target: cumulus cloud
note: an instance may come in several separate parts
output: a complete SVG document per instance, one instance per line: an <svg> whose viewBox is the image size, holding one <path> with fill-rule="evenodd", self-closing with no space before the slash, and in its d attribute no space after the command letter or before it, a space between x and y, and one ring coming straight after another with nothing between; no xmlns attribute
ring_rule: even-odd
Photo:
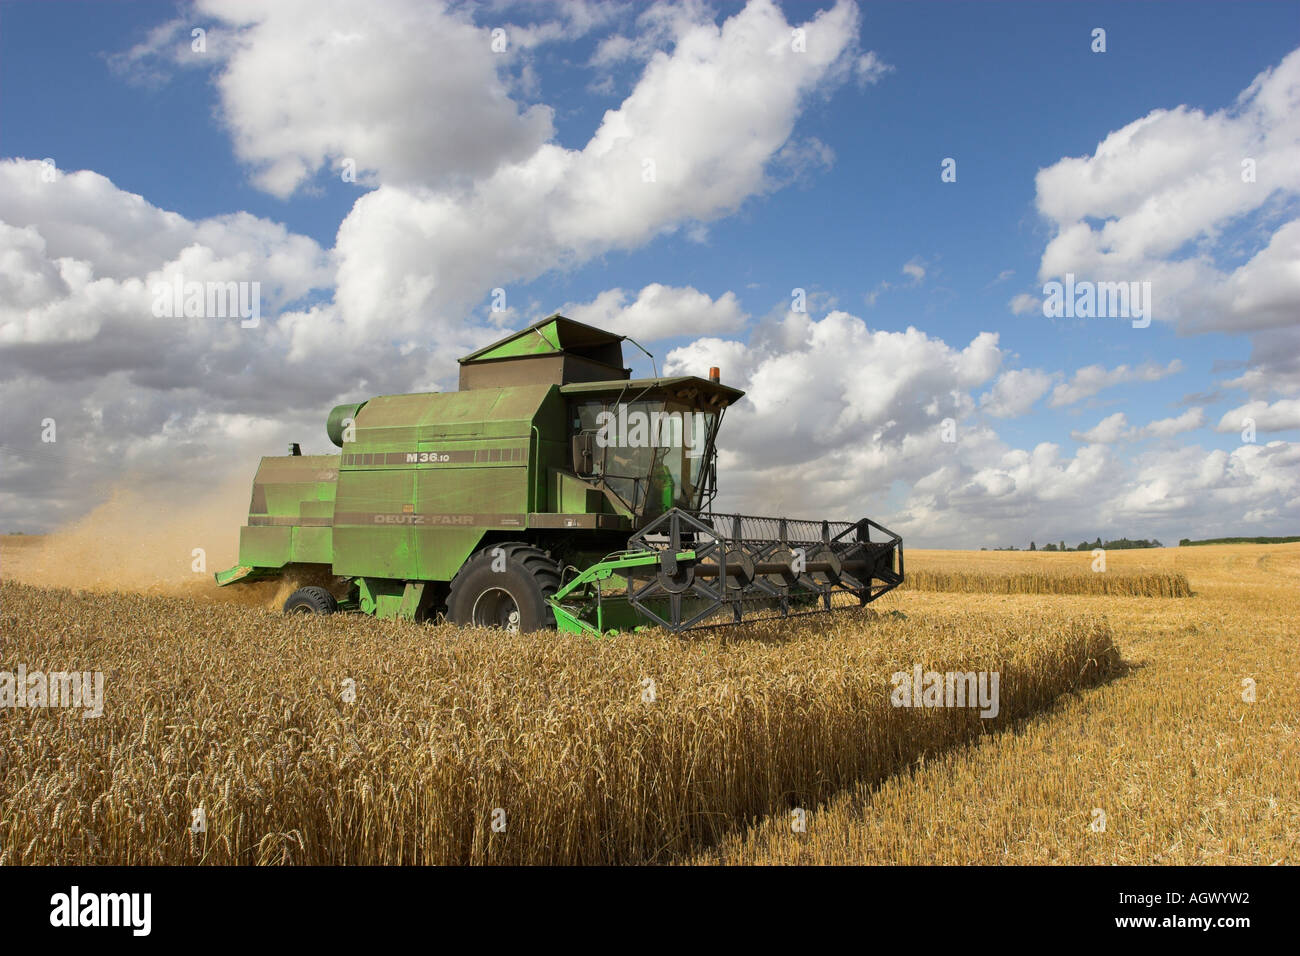
<svg viewBox="0 0 1300 956"><path fill-rule="evenodd" d="M980 399L980 408L997 418L1014 418L1026 414L1051 386L1056 377L1039 369L1007 370L999 376L992 389L982 395Z"/></svg>
<svg viewBox="0 0 1300 956"><path fill-rule="evenodd" d="M196 489L255 463L258 455L294 439L320 449L323 414L335 400L367 388L366 378L379 366L392 373L393 384L420 381L427 373L428 355L378 356L379 344L364 352L335 351L326 361L297 362L291 355L292 328L319 315L320 308L304 301L326 294L334 279L330 255L315 242L277 223L242 213L194 221L157 207L90 171L60 172L50 180L42 163L25 160L0 160L0 401L7 413L0 420L0 516L9 526L36 530L101 500L103 483L127 473L193 481ZM154 314L158 291L176 281L242 284L260 303L258 325L243 328L241 319ZM55 442L42 441L46 421L53 423ZM260 429L240 426L249 419L260 419Z"/></svg>
<svg viewBox="0 0 1300 956"><path fill-rule="evenodd" d="M201 69L209 67L212 62L208 55L219 56L226 36L219 30L209 35L209 28L196 26L191 18L177 17L151 28L143 39L128 50L110 55L107 61L111 69L131 83L146 86L160 86L169 80L175 68ZM194 49L202 37L201 50ZM197 35L192 32L197 29L203 32Z"/></svg>
<svg viewBox="0 0 1300 956"><path fill-rule="evenodd" d="M1300 445L1282 442L1242 446L1231 451L1161 445L1130 463L1118 458L1107 444L1086 444L1070 459L1053 443L1040 443L1030 450L1009 449L993 441L978 448L959 447L949 461L913 484L895 527L914 541L1000 543L1138 534L1170 541L1185 536L1215 536L1235 534L1277 534L1300 519Z"/></svg>
<svg viewBox="0 0 1300 956"><path fill-rule="evenodd" d="M1248 403L1225 413L1216 427L1216 431L1224 433L1239 432L1246 427L1247 418L1254 422L1255 430L1261 432L1275 432L1300 429L1300 399L1284 399L1271 403L1256 401Z"/></svg>
<svg viewBox="0 0 1300 956"><path fill-rule="evenodd" d="M1274 395L1300 395L1300 327L1258 333L1252 337L1251 353L1245 372L1222 383L1224 387L1241 389L1254 399Z"/></svg>
<svg viewBox="0 0 1300 956"><path fill-rule="evenodd" d="M691 287L676 288L653 283L643 288L630 302L628 292L618 288L604 291L589 303L570 303L559 310L568 317L646 342L675 336L733 332L743 326L747 318L734 293L729 291L715 299Z"/></svg>
<svg viewBox="0 0 1300 956"><path fill-rule="evenodd" d="M554 135L551 109L540 104L523 109L511 99L503 74L507 58L493 52L491 30L473 24L466 10L403 0L384 0L369 4L364 18L346 0L295 0L265 5L203 0L198 11L221 22L231 35L217 82L223 120L230 131L236 154L253 168L255 184L279 197L289 196L323 168L351 159L360 173L394 185L457 183L487 175L504 163L526 159Z"/></svg>
<svg viewBox="0 0 1300 956"><path fill-rule="evenodd" d="M746 399L728 412L721 468L726 475L727 503L742 510L785 508L791 513L858 511L893 480L911 480L929 472L935 460L950 457L952 446L943 442L944 419L965 420L976 407L970 391L992 380L1003 358L995 334L979 333L965 347L955 348L912 327L901 331L870 330L860 318L834 310L819 321L804 313L791 313L759 324L746 342L717 338L703 338L668 353L665 374L704 374L711 365L722 368L724 382L748 391ZM972 448L994 439L989 430L972 426L963 428L963 440Z"/></svg>
<svg viewBox="0 0 1300 956"><path fill-rule="evenodd" d="M1201 427L1205 420L1203 409L1198 407L1189 409L1180 415L1152 421L1145 426L1129 428L1126 414L1119 412L1106 417L1091 429L1084 431L1072 431L1071 436L1074 440L1091 444L1111 444L1121 441L1134 442L1149 438L1168 438Z"/></svg>
<svg viewBox="0 0 1300 956"><path fill-rule="evenodd" d="M1026 293L1021 293L1013 297L1009 303L1009 307L1013 314L1020 315L1041 312L1043 303L1040 297Z"/></svg>
<svg viewBox="0 0 1300 956"><path fill-rule="evenodd" d="M360 198L339 230L337 243L339 327L318 330L331 341L360 342L378 328L392 335L413 335L455 324L488 290L531 279L558 266L573 266L608 250L635 247L663 233L732 213L748 198L771 189L768 164L789 138L805 97L842 79L842 65L856 44L857 7L842 2L802 25L807 35L806 53L790 52L790 25L771 2L756 0L720 25L708 20L683 27L671 54L656 55L619 109L610 111L582 150L546 143L522 161L506 163L468 189L458 191L384 185Z"/></svg>
<svg viewBox="0 0 1300 956"><path fill-rule="evenodd" d="M1300 193L1300 49L1256 77L1231 106L1208 114L1185 106L1154 111L1109 134L1090 156L1063 159L1037 173L1037 208L1056 230L1043 254L1039 272L1043 280L1073 272L1079 279L1151 282L1155 319L1175 321L1183 330L1252 330L1294 325L1300 317L1300 219L1271 228L1268 213ZM1231 270L1218 263L1231 255L1224 233L1248 220L1270 238L1247 262Z"/></svg>
<svg viewBox="0 0 1300 956"><path fill-rule="evenodd" d="M1118 412L1106 417L1090 430L1084 431L1072 431L1071 436L1074 440L1092 444L1112 444L1122 439L1128 431L1128 423L1126 415L1122 412Z"/></svg>
<svg viewBox="0 0 1300 956"><path fill-rule="evenodd" d="M1155 437L1160 438L1167 438L1202 427L1206 421L1203 409L1198 407L1194 407L1177 416L1169 417L1153 421L1137 430L1137 438Z"/></svg>
<svg viewBox="0 0 1300 956"><path fill-rule="evenodd" d="M746 341L710 336L671 351L665 367L669 374L700 374L712 364L723 368L723 380L749 391L746 399L728 412L721 444L722 509L801 516L851 517L880 512L887 490L900 485L906 492L889 506L891 527L915 545L957 546L1134 533L1175 538L1186 534L1189 513L1179 501L1179 482L1192 459L1216 475L1206 501L1239 503L1196 519L1205 533L1226 533L1244 527L1263 534L1280 520L1300 518L1300 474L1286 470L1294 455L1280 444L1262 457L1226 456L1196 448L1188 458L1162 444L1133 463L1115 456L1114 443L1172 436L1204 424L1201 408L1134 427L1122 412L1073 437L1086 443L1070 456L1052 441L1015 449L979 423L975 410L1015 412L1029 395L1046 395L1053 375L1037 370L999 370L1004 357L995 335L984 333L958 348L913 329L899 332L869 329L860 318L834 311L820 319L792 313L759 322ZM1172 365L1090 370L1075 378L1072 401L1119 381L1150 380L1178 370ZM949 419L955 441L945 441L945 419ZM1162 511L1161 493L1175 501ZM986 386L977 404L972 393Z"/></svg>
<svg viewBox="0 0 1300 956"><path fill-rule="evenodd" d="M1168 528L1186 527L1186 518L1195 519L1198 533L1208 537L1231 532L1233 528L1261 534L1277 534L1279 527L1289 527L1300 515L1300 445L1272 441L1266 445L1244 444L1232 451L1210 450L1194 446L1154 453L1140 461L1131 488L1117 496L1111 507L1116 518L1157 523L1162 518Z"/></svg>
<svg viewBox="0 0 1300 956"><path fill-rule="evenodd" d="M614 34L602 39L598 44L588 64L593 67L608 68L628 63L643 64L657 53L670 47L681 37L709 16L707 9L699 0L687 0L681 3L651 3L637 17L632 35Z"/></svg>
<svg viewBox="0 0 1300 956"><path fill-rule="evenodd" d="M1180 360L1174 359L1164 366L1150 362L1134 367L1121 365L1109 370L1100 365L1092 365L1079 369L1069 381L1058 385L1053 389L1050 404L1053 408L1071 404L1092 396L1105 389L1129 382L1154 382L1182 371L1183 365Z"/></svg>
<svg viewBox="0 0 1300 956"><path fill-rule="evenodd" d="M131 347L183 338L206 345L221 334L215 326L180 327L172 320L159 321L152 311L155 287L180 275L187 281L257 281L265 310L274 311L332 283L329 255L312 239L292 233L280 224L243 213L193 221L151 205L140 196L120 190L106 178L90 171L57 172L49 182L44 164L29 160L4 160L0 162L0 259L7 267L0 283L0 342L14 346L61 342L60 363L77 355L93 363L120 350L107 345L115 341L129 353ZM72 342L90 346L79 353L72 349Z"/></svg>

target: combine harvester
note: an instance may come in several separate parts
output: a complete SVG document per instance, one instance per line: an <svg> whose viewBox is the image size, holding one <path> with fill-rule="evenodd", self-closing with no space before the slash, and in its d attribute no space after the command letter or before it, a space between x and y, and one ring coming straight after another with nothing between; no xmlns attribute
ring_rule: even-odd
<svg viewBox="0 0 1300 956"><path fill-rule="evenodd" d="M323 587L301 587L283 605L287 613L332 613L341 609L419 621L444 613L453 623L528 631L550 628L596 636L656 624L671 631L865 605L903 582L902 539L867 518L849 522L796 520L713 513L708 509L716 493L716 435L725 411L745 393L720 383L720 376L630 379L619 336L555 315L460 359L459 391L384 396L332 409L325 429L342 454L303 456L295 443L289 456L262 458L255 479L237 567L215 574L219 586L261 580L316 567L348 583L345 600Z"/></svg>

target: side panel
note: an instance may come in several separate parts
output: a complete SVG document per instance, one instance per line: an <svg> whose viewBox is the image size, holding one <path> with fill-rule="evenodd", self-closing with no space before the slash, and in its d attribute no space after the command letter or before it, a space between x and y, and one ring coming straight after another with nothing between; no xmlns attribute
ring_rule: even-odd
<svg viewBox="0 0 1300 956"><path fill-rule="evenodd" d="M319 564L331 564L333 560L333 529L328 527L297 527L292 529L291 560L296 563Z"/></svg>
<svg viewBox="0 0 1300 956"><path fill-rule="evenodd" d="M277 568L289 563L330 563L332 559L332 525L339 461L338 455L264 457L261 461L253 485L247 526L241 529L239 563L248 567Z"/></svg>
<svg viewBox="0 0 1300 956"><path fill-rule="evenodd" d="M421 451L428 451L431 458L452 457L450 463L413 465L416 480L416 512L421 522L416 529L418 577L426 580L449 581L477 546L486 529L525 529L527 524L528 460L529 444L526 439L491 439L483 441L421 443Z"/></svg>
<svg viewBox="0 0 1300 956"><path fill-rule="evenodd" d="M339 575L407 579L415 576L415 550L411 511L414 498L415 472L402 466L350 470L345 466L340 472L335 509L333 535L335 573Z"/></svg>
<svg viewBox="0 0 1300 956"><path fill-rule="evenodd" d="M290 563L329 564L333 561L332 529L326 527L264 526L241 527L239 564L256 568L278 568Z"/></svg>
<svg viewBox="0 0 1300 956"><path fill-rule="evenodd" d="M449 581L478 546L483 537L485 529L481 527L463 528L421 528L416 531L416 546L420 579L431 581Z"/></svg>
<svg viewBox="0 0 1300 956"><path fill-rule="evenodd" d="M256 568L280 568L291 561L291 528L287 526L246 526L241 528L239 556L239 564Z"/></svg>

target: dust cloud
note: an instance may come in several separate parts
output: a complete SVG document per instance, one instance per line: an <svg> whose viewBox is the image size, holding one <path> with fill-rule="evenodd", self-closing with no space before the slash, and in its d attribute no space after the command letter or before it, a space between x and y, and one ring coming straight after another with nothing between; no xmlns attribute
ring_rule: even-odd
<svg viewBox="0 0 1300 956"><path fill-rule="evenodd" d="M241 475L203 494L171 488L142 488L128 480L115 487L108 499L84 516L47 535L0 537L0 579L41 586L100 592L130 592L188 597L193 599L275 609L300 585L331 582L329 575L296 574L282 579L217 587L212 574L237 564L239 531L247 518L251 486L249 476Z"/></svg>

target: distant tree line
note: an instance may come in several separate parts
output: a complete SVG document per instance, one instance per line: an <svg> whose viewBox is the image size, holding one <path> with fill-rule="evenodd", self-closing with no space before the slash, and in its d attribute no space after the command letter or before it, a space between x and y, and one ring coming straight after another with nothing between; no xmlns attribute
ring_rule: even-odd
<svg viewBox="0 0 1300 956"><path fill-rule="evenodd" d="M1184 538L1179 541L1180 546L1214 545L1221 544L1279 544L1300 542L1300 536L1270 537L1231 537L1196 540Z"/></svg>
<svg viewBox="0 0 1300 956"><path fill-rule="evenodd" d="M1100 537L1090 545L1088 541L1081 541L1072 548L1066 548L1065 541L1058 541L1056 545L1049 541L1041 549L1033 540L1025 551L1091 551L1099 548L1110 551L1125 551L1137 548L1165 548L1159 540L1143 538L1119 537L1112 541L1102 542ZM1190 537L1181 538L1178 542L1179 549L1194 545L1288 545L1300 540L1300 535L1293 535L1289 537L1207 537L1199 541L1192 541ZM979 548L983 551L1018 551L1023 549L1016 545L1006 545L1005 548Z"/></svg>
<svg viewBox="0 0 1300 956"><path fill-rule="evenodd" d="M1072 548L1066 546L1064 540L1057 543L1047 543L1041 550L1047 552L1063 552L1067 551L1090 552L1095 549L1120 550L1164 547L1158 540L1120 538L1104 542L1099 536L1093 543L1082 542ZM1020 551L1019 546L1011 546L993 548L994 551ZM1031 541L1027 551L1039 551L1035 541ZM989 550L987 547L980 550Z"/></svg>

